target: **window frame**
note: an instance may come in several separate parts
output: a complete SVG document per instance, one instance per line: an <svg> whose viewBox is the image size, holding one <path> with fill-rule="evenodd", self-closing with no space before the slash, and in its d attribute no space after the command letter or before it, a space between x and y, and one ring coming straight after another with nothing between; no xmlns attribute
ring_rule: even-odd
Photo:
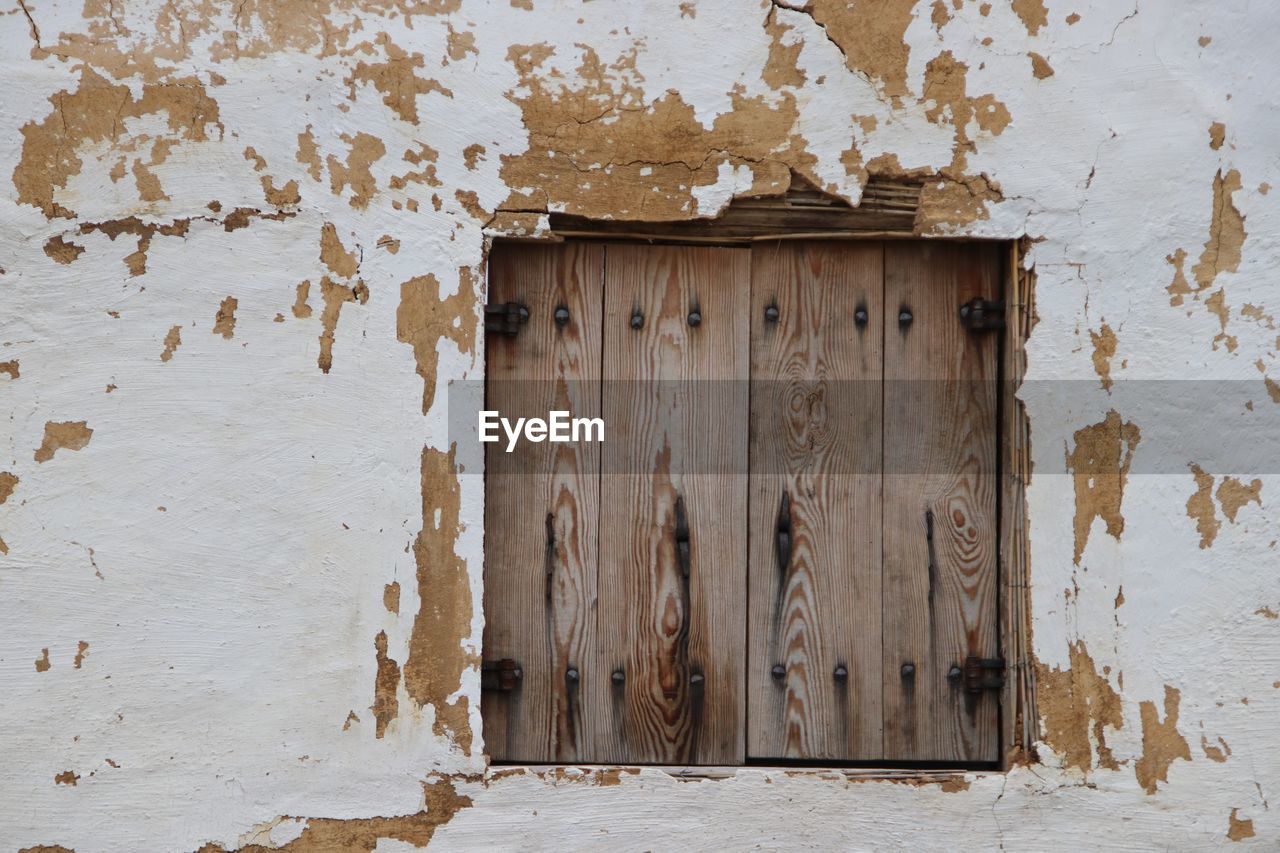
<svg viewBox="0 0 1280 853"><path fill-rule="evenodd" d="M776 211L770 220L766 203L764 218L752 222L749 235L727 215L719 220L659 224L585 220L570 216L551 215L551 229L534 236L493 234L486 236L485 261L496 244L580 242L744 246L755 242L793 239L853 242L868 240L939 240L969 243L995 243L1002 246L999 279L1006 315L996 354L997 370L996 608L999 653L1005 662L1005 680L998 699L998 760L990 767L942 765L934 762L833 762L825 761L751 762L725 766L643 765L682 778L725 778L743 770L766 769L836 773L863 778L905 778L928 781L986 772L1003 772L1034 747L1036 724L1034 671L1030 659L1029 545L1025 491L1030 478L1029 419L1016 391L1026 371L1025 343L1034 324L1034 271L1022 269L1027 239L1003 240L922 237L913 231L914 211L891 222L877 212L843 206L825 228L804 220L804 231L795 231L795 223ZM493 760L486 752L486 761L494 767L562 768L569 767L616 768L628 764L534 764L519 761ZM489 268L485 265L485 294L489 292ZM488 553L488 525L486 520L484 554ZM732 227L717 231L715 223L726 222ZM488 347L487 335L482 328L481 347ZM875 215L859 221L860 211Z"/></svg>

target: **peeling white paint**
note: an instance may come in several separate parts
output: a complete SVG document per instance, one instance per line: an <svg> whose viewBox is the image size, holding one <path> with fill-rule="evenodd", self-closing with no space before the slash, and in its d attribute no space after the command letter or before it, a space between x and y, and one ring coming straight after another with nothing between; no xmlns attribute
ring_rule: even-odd
<svg viewBox="0 0 1280 853"><path fill-rule="evenodd" d="M82 165L52 196L76 215L50 219L15 193L26 127L51 115L50 97L79 88L81 58L29 55L35 22L43 47L88 28L78 4L29 2L0 16L6 78L0 142L0 362L19 361L22 376L0 382L0 467L21 481L0 509L0 755L0 836L9 848L51 843L85 851L290 843L305 827L293 818L361 818L418 813L430 774L457 774L456 792L473 800L434 836L445 849L477 849L516 839L527 848L833 848L1007 846L1211 847L1226 842L1233 808L1265 849L1279 841L1280 622L1261 611L1280 611L1276 472L1259 470L1263 490L1206 549L1185 505L1196 487L1189 473L1132 474L1123 495L1124 534L1117 539L1095 518L1078 566L1074 562L1072 482L1061 465L1075 433L1116 411L1143 431L1136 458L1176 456L1183 431L1126 380L1195 377L1237 381L1239 404L1197 422L1206 435L1278 434L1264 375L1280 382L1277 330L1241 314L1247 304L1279 314L1274 271L1280 263L1280 191L1273 75L1280 10L1242 3L1156 8L1053 2L1034 37L1007 5L966 2L937 30L923 1L906 33L908 98L889 99L866 74L855 73L811 12L757 4L532 3L533 11L493 0L438 16L329 8L329 33L360 20L338 52L270 33L254 12L187 33L189 51L156 79L196 77L219 108L205 141L181 139L167 110L124 119L111 137L73 148ZM1012 117L998 135L969 120L966 176L985 175L1003 194L977 218L938 229L966 237L1032 238L1038 324L1029 343L1027 402L1037 473L1028 494L1035 657L1048 669L1067 669L1070 644L1081 641L1120 700L1122 726L1103 730L1117 769L1099 766L1095 733L1088 777L1051 741L1040 745L1042 763L974 777L966 790L744 770L723 781L681 781L652 769L611 784L528 775L466 782L483 770L478 674L469 668L449 698L467 697L473 750L432 730L440 713L397 685L398 717L374 737L375 634L387 632L387 655L404 668L420 604L412 540L442 514L422 515L421 449L447 450L446 382L483 375L482 356L448 338L436 344L438 390L425 417L413 349L396 338L401 283L431 273L446 300L483 261L489 217L512 193L502 168L531 145L518 102L532 91L507 54L513 44L554 47L535 72L548 93L579 93L588 52L598 55L608 87L639 112L675 91L704 130L742 99L796 100L794 128L816 176L843 197L859 199L861 180L842 157L852 146L861 165L892 154L904 170L945 171L955 158L956 128L927 118L926 68L945 51L966 65L967 97L992 94ZM1239 264L1181 307L1170 306L1171 254L1184 249L1188 278L1209 239L1216 173L1240 172L1232 199L1248 230ZM317 369L322 314L320 233L329 222L358 258L369 301L345 303L335 324L331 372ZM386 59L374 38L383 31L441 87L416 96L416 125L389 107L373 84L344 82L358 63ZM1141 702L1153 702L1163 721L1166 685L1180 693L1178 732L1191 749L1149 795L1135 775L1144 747ZM461 651L480 653L484 489L479 477L460 477L458 554L466 562L473 617ZM713 184L678 183L690 215L708 216L748 189L762 167L718 159ZM94 35L102 43L162 40L164 2L116 4L120 28ZM140 276L124 264L139 241L79 227L136 216L153 226L191 219L185 235L153 234ZM355 188L330 182L362 132L386 148L369 169L376 191L362 208ZM779 92L764 83L772 8L807 82ZM85 421L94 433L84 448L34 462L47 422ZM151 163L155 138L177 140L151 170L167 198L142 200L132 171L112 179L118 157ZM295 180L301 200L231 231L223 225L237 207L268 213L262 176L279 188ZM1111 394L1097 383L1089 334L1107 323L1118 335ZM420 144L434 151L435 184L392 185ZM241 40L280 38L264 56L227 57L223 34L242 27ZM1213 347L1221 322L1204 304L1221 287L1236 348ZM85 251L66 266L45 255L45 241L60 235ZM238 300L232 338L211 331L225 297ZM143 98L143 73L115 79L100 53L97 73ZM451 60L448 30L474 35L474 51ZM1053 379L1091 384L1064 409ZM309 318L293 315L297 284L310 281ZM609 187L614 174L604 159L581 183ZM319 171L299 157L299 134L312 134ZM383 606L384 584L400 582L398 614ZM1200 737L1231 746L1224 762L1207 756ZM1033 77L1029 50L1046 58L1053 76ZM182 343L162 362L166 332L177 325ZM1224 122L1226 143L1211 149L1208 128ZM408 850L406 841L381 838L377 851ZM546 231L545 210L520 225ZM545 208L563 210L565 187Z"/></svg>

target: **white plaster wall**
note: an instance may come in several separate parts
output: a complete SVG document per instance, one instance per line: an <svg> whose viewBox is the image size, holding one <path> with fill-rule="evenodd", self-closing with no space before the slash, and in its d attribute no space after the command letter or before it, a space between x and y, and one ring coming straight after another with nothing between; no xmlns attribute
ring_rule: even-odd
<svg viewBox="0 0 1280 853"><path fill-rule="evenodd" d="M294 841L307 819L392 817L443 808L423 787L447 781L467 803L433 837L443 849L605 847L624 849L976 847L1210 848L1236 840L1268 849L1280 843L1280 726L1280 581L1274 471L1221 471L1263 488L1234 515L1210 498L1217 534L1206 548L1187 504L1198 488L1192 472L1139 473L1140 463L1173 455L1179 432L1275 434L1276 290L1280 174L1275 45L1280 10L1254 2L1046 2L1045 24L1033 28L1003 2L915 6L905 31L907 96L888 97L874 71L848 69L838 43L848 33L781 2L515 2L284 5L286 24L262 10L137 2L116 8L27 0L1 14L0 364L16 360L15 378L0 369L0 470L18 478L0 519L0 848L59 845L79 851L176 849ZM532 91L508 53L513 44L554 47L535 74L548 92L629 91L639 112L675 91L707 131L742 98L795 105L795 149L812 156L811 172L854 201L862 187L840 158L852 145L863 164L892 153L903 169L946 170L965 148L961 173L998 183L1002 195L934 233L1031 239L1039 322L1029 343L1028 404L1037 472L1029 491L1035 657L1049 671L1067 671L1078 643L1119 700L1122 725L1096 725L1081 697L1089 759L1082 768L1049 733L1036 762L956 789L745 770L724 781L678 781L656 770L600 781L528 774L484 779L477 673L468 665L439 702L424 702L399 678L397 715L375 736L376 634L386 631L388 657L404 668L423 613L412 545L443 485L420 474L423 447L446 452L445 383L482 374L481 345L449 334L475 322L477 298L451 303L432 339L438 390L424 415L420 355L396 334L402 282L434 275L441 305L482 268L486 225L515 190L505 162L531 146L520 102ZM78 92L86 68L140 100L149 86L193 77L218 107L201 140L176 129L169 110L122 118L104 138L82 138L65 119L55 147L80 159L50 196L74 214L54 218L20 196L18 176L33 170L25 129L48 121L61 94ZM1081 431L1114 411L1142 431L1122 500L1119 538L1094 519L1080 560L1075 559L1073 482L1062 464ZM1183 248L1187 278L1213 236L1215 175L1237 171L1241 187L1228 195L1247 232L1237 264L1223 263L1202 293L1170 306L1171 255ZM317 367L322 322L320 235L327 222L358 261L369 299L341 306L328 374ZM472 611L456 659L480 654L483 496L479 478L460 476L456 540ZM993 95L1012 118L999 134L936 114L925 71L945 51L967 65L966 96ZM1234 404L1177 424L1126 381L1153 378L1233 379ZM373 85L343 82L360 63L387 60L380 34L423 61L412 79L437 82L412 99L416 121L391 107ZM298 136L310 128L322 162L344 166L356 133L382 141L367 205L300 157ZM688 194L687 215L708 215L751 186L757 166L724 158L709 181L662 190ZM125 266L137 240L79 229L132 216L157 227L191 219L185 236L153 235L141 276ZM1187 744L1149 794L1138 769L1168 718L1167 687L1179 695L1171 743ZM780 90L764 83L773 13L806 81ZM112 179L116 159L155 161L155 138L174 140L152 171L166 198L144 198L131 173ZM92 427L88 445L34 461L48 422ZM438 185L395 186L394 176L422 168L402 155L421 142L435 150ZM1110 393L1101 386L1091 334L1114 331ZM264 200L260 177L297 182L298 201L273 207ZM416 840L392 823L372 824L378 850L404 850ZM462 698L470 752L440 710ZM238 300L232 338L212 331L225 297ZM85 251L65 265L44 251L60 235ZM588 51L617 66L596 82L581 78ZM582 162L582 182L608 187L614 167ZM310 318L294 316L295 286L311 281ZM236 207L256 210L248 225L228 232L222 223ZM1065 408L1054 397L1060 379L1083 380ZM1071 689L1041 703L1046 715L1072 705ZM401 584L398 614L384 607L384 584ZM1028 51L1046 58L1053 76L1034 77ZM543 187L558 210L575 189ZM453 59L449 32L475 39ZM1220 289L1227 325L1205 303ZM220 48L235 30L248 56ZM469 169L465 149L479 142L487 150ZM250 145L268 164L259 172L243 153ZM1224 124L1225 142L1210 147L1212 123ZM171 326L182 343L162 360Z"/></svg>

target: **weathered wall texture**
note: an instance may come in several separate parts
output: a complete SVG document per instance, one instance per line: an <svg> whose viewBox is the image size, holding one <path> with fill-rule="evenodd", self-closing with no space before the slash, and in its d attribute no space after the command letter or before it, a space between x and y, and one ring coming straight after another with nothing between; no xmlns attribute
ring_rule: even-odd
<svg viewBox="0 0 1280 853"><path fill-rule="evenodd" d="M1276 323L1280 211L1275 44L1280 8L1269 4L1065 0L809 1L340 0L220 3L20 0L4 4L0 227L0 841L5 849L49 844L85 851L291 845L295 849L405 850L428 841L459 848L499 839L533 847L664 848L764 844L1068 847L1077 844L1189 847L1280 843L1280 583L1275 476L1219 470L1168 449L1180 429L1125 381L1153 377L1236 380L1227 408L1204 413L1198 428L1229 442L1232 430L1270 425L1280 403ZM487 236L545 228L545 212L667 220L713 215L736 195L784 190L792 170L854 202L869 175L927 175L921 233L1031 239L1039 321L1029 344L1029 379L1082 379L1069 407L1026 391L1037 470L1028 495L1041 746L1006 774L976 774L965 784L909 784L751 770L721 781L679 781L659 771L543 774L487 771L478 710L483 498L480 478L460 475L444 431L446 382L483 374L480 307Z"/></svg>

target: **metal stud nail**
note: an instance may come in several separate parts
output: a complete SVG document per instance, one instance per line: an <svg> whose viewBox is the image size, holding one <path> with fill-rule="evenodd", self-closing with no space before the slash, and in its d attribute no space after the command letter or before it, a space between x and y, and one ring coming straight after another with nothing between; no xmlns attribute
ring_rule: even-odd
<svg viewBox="0 0 1280 853"><path fill-rule="evenodd" d="M696 687L701 685L704 681L704 676L699 673L693 673L690 677L690 684Z"/></svg>
<svg viewBox="0 0 1280 853"><path fill-rule="evenodd" d="M904 678L913 678L915 674L915 667L913 663L904 663L901 668L901 676Z"/></svg>
<svg viewBox="0 0 1280 853"><path fill-rule="evenodd" d="M780 315L779 309L775 306L770 306L765 309L764 316L766 322L773 323L778 322Z"/></svg>
<svg viewBox="0 0 1280 853"><path fill-rule="evenodd" d="M571 685L576 685L579 680L579 671L575 668L571 667L566 670L566 681Z"/></svg>
<svg viewBox="0 0 1280 853"><path fill-rule="evenodd" d="M696 327L700 326L702 319L700 312L701 311L696 310L689 312L687 319L688 325L692 327Z"/></svg>
<svg viewBox="0 0 1280 853"><path fill-rule="evenodd" d="M561 328L565 327L568 323L570 318L570 313L566 306L561 305L556 308L554 312L554 320L557 326Z"/></svg>
<svg viewBox="0 0 1280 853"><path fill-rule="evenodd" d="M859 307L855 312L854 317L856 325L860 327L866 326L869 320L869 315L867 309Z"/></svg>
<svg viewBox="0 0 1280 853"><path fill-rule="evenodd" d="M900 327L904 328L910 325L913 321L913 316L911 311L905 308L900 311L898 318Z"/></svg>
<svg viewBox="0 0 1280 853"><path fill-rule="evenodd" d="M625 674L621 668L612 672L611 677L612 683L616 686L622 685L625 681Z"/></svg>
<svg viewBox="0 0 1280 853"><path fill-rule="evenodd" d="M961 678L963 674L962 669L954 663L950 668L947 674L947 679L952 682L958 682Z"/></svg>
<svg viewBox="0 0 1280 853"><path fill-rule="evenodd" d="M780 665L774 665L771 669L771 676L776 680L780 680L785 677L786 673L785 667L779 664Z"/></svg>
<svg viewBox="0 0 1280 853"><path fill-rule="evenodd" d="M843 682L847 680L848 674L847 668L842 664L836 666L833 675L836 681Z"/></svg>
<svg viewBox="0 0 1280 853"><path fill-rule="evenodd" d="M634 310L630 319L630 327L635 330L641 329L644 325L644 314L638 310Z"/></svg>

